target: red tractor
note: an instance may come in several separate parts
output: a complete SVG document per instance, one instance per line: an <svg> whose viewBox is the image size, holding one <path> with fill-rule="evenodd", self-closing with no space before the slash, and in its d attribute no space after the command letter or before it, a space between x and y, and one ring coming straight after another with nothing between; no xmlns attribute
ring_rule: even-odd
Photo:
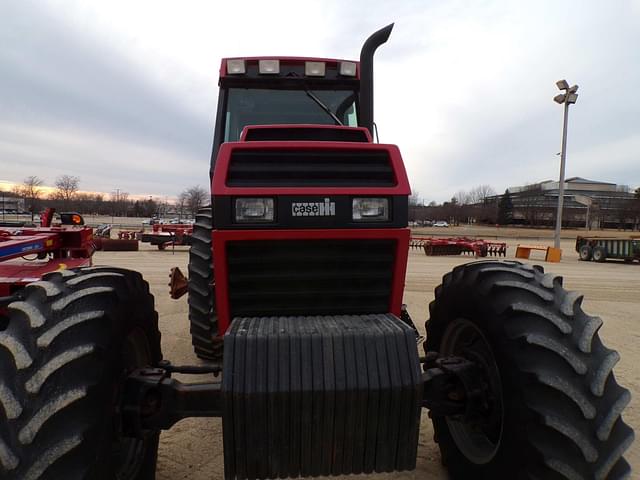
<svg viewBox="0 0 640 480"><path fill-rule="evenodd" d="M212 208L201 210L194 228L189 266L189 315L195 352L206 362L178 367L162 359L157 317L147 283L136 272L104 266L53 272L2 301L9 313L0 324L0 476L4 479L138 479L154 477L159 433L184 417L222 416L224 436L225 479L257 479L399 471L415 469L421 411L428 408L444 463L455 479L623 479L631 474L623 455L633 440L633 432L619 416L630 400L630 393L618 385L611 371L620 356L602 345L597 333L602 321L583 312L580 295L564 291L561 278L528 264L491 260L461 265L445 276L431 304L424 345L402 303L410 235L407 224L409 186L398 147L373 143L373 55L391 32L391 25L373 34L364 44L359 62L313 58L232 58L223 60L212 160ZM170 376L174 373L203 374L204 383L181 383Z"/></svg>

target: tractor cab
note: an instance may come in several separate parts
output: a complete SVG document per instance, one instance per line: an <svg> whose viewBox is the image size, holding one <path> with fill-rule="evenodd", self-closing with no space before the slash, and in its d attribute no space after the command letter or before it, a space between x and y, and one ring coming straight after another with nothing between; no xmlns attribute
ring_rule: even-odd
<svg viewBox="0 0 640 480"><path fill-rule="evenodd" d="M225 142L234 142L240 140L244 128L248 126L269 125L314 125L354 127L363 127L373 134L373 57L377 48L387 41L393 27L392 24L372 34L361 49L360 61L354 61L318 58L284 57L258 57L226 58L221 61L219 84L219 95L212 155L212 172L220 145ZM298 134L315 132L318 139L331 139L336 130L313 129L306 132L297 129ZM344 137L332 138L348 138L348 133L343 133Z"/></svg>
<svg viewBox="0 0 640 480"><path fill-rule="evenodd" d="M278 58L269 57L250 59L223 59L220 71L221 98L223 113L218 117L221 139L225 142L238 141L244 128L251 125L297 124L320 125L358 126L358 96L359 92L358 63L354 62L320 59Z"/></svg>

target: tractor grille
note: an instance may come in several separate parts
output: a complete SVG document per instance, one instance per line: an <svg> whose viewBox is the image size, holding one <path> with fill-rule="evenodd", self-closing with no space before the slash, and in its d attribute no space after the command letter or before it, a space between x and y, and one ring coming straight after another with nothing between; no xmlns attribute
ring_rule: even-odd
<svg viewBox="0 0 640 480"><path fill-rule="evenodd" d="M396 181L388 152L379 150L250 150L241 149L232 153L227 178L227 185L232 187L249 186L265 187L272 186L349 186L353 187L376 186L394 186Z"/></svg>
<svg viewBox="0 0 640 480"><path fill-rule="evenodd" d="M246 316L385 313L389 311L395 253L395 240L295 240L291 241L248 241L227 243L227 253L230 311L232 318Z"/></svg>

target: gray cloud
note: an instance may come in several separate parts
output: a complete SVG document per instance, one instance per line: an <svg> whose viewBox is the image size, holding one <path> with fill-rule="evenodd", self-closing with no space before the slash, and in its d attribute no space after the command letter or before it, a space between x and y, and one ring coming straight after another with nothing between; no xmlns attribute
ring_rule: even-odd
<svg viewBox="0 0 640 480"><path fill-rule="evenodd" d="M314 55L357 58L361 42L375 29L395 20L396 26L389 43L379 50L376 69L376 118L383 141L400 144L413 184L426 200L445 200L458 190L486 182L498 189L557 176L562 109L550 100L555 94L554 81L564 76L580 85L580 99L571 109L567 173L640 186L639 138L640 94L633 89L640 81L636 45L640 44L640 2L631 0L605 3L594 1L521 3L504 1L427 3L422 1L345 3L337 0L312 3L313 18L297 2L222 6L196 2L188 8L162 3L84 5L2 2L0 15L4 20L0 35L0 180L18 181L30 174L44 175L50 183L60 173L80 175L83 188L108 191L117 187L135 193L174 195L188 184L206 184L215 108L217 67L220 56L273 54ZM144 12L153 6L153 16Z"/></svg>
<svg viewBox="0 0 640 480"><path fill-rule="evenodd" d="M1 124L19 126L20 136L0 138L4 142L23 143L23 147L11 157L5 149L0 160L7 170L14 170L14 181L39 171L32 170L39 167L51 174L49 181L59 174L72 172L82 176L84 188L104 188L106 182L100 181L100 177L111 179L111 184L130 183L129 189L134 193L146 183L149 191L170 194L183 187L172 182L206 183L213 117L202 118L186 108L167 91L163 91L145 77L140 65L134 65L126 58L90 37L82 36L46 15L46 9L39 10L22 2L6 2L1 16L12 19L0 34L0 105L2 109ZM79 137L96 136L104 140L95 143L95 150L83 149L83 157L65 157L65 147L42 136L42 129L68 137L67 153L72 153L74 144L72 132ZM125 147L130 151L137 147L148 154L142 158L112 158L122 154ZM198 172L191 173L178 167L190 163L198 166ZM169 157L177 162L168 169L157 163ZM113 148L111 152L97 151L105 147ZM213 112L216 104L211 104L209 110ZM46 153L47 141L51 149Z"/></svg>

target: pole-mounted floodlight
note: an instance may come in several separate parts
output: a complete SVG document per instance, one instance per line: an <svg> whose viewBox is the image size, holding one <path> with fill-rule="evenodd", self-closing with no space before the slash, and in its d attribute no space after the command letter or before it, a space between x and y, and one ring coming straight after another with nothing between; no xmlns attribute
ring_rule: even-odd
<svg viewBox="0 0 640 480"><path fill-rule="evenodd" d="M561 104L565 102L566 95L564 94L558 94L558 95L553 98L555 99L553 99L556 103Z"/></svg>
<svg viewBox="0 0 640 480"><path fill-rule="evenodd" d="M568 82L564 79L556 82L557 87L565 92L555 96L553 100L559 104L564 104L564 115L562 139L561 159L559 185L558 200L558 206L555 231L554 240L554 248L560 248L560 238L562 219L564 196L565 167L566 159L567 126L568 120L568 108L570 104L575 104L578 96L577 91L579 86L575 85L570 87Z"/></svg>

